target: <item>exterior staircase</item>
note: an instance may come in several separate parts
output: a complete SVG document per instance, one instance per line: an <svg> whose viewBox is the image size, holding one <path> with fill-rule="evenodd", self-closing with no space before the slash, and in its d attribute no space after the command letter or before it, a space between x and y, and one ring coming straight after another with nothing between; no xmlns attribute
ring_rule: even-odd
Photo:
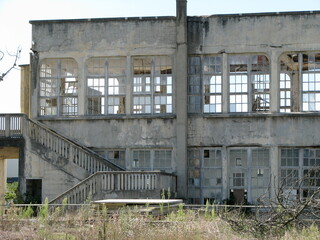
<svg viewBox="0 0 320 240"><path fill-rule="evenodd" d="M148 171L138 171L132 172L128 171L105 158L83 145L59 133L42 123L28 118L23 114L6 114L0 116L0 138L24 138L29 145L32 152L38 155L42 159L53 165L60 170L70 175L80 182L60 195L50 201L50 203L61 203L66 198L69 203L77 204L82 203L89 199L92 200L97 200L109 198L160 198L163 190L170 191L171 196L174 196L176 192L176 176L158 171L146 172Z"/></svg>

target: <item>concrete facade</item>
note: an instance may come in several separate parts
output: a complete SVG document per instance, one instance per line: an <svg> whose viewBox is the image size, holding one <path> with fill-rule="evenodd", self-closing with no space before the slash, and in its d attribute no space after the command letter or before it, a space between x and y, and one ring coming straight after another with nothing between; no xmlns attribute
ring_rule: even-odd
<svg viewBox="0 0 320 240"><path fill-rule="evenodd" d="M318 40L320 12L301 12L223 15L200 17L186 17L186 1L177 1L177 17L32 21L32 51L31 74L26 74L24 87L29 86L29 96L25 95L23 111L31 118L40 121L58 132L115 161L123 160L123 167L128 170L161 170L178 175L178 196L194 203L204 203L207 199L218 202L232 198L237 202L247 201L254 203L259 196L266 192L271 196L274 188L282 181L290 177L289 170L303 178L311 166L320 164L320 140L318 95L320 91L320 44ZM78 181L54 168L50 167L32 153L27 153L25 178L42 178L42 194L51 196L65 191ZM307 88L307 84L315 86Z"/></svg>

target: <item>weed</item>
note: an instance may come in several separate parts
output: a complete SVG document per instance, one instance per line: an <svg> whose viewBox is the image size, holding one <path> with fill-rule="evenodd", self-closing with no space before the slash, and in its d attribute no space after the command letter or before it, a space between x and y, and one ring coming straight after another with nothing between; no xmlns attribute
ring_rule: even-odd
<svg viewBox="0 0 320 240"><path fill-rule="evenodd" d="M47 221L49 214L49 207L48 198L45 198L45 200L44 204L40 207L39 212L39 216L42 220Z"/></svg>
<svg viewBox="0 0 320 240"><path fill-rule="evenodd" d="M32 208L30 204L27 208L22 209L20 216L22 218L27 219L31 218L34 214L34 210Z"/></svg>

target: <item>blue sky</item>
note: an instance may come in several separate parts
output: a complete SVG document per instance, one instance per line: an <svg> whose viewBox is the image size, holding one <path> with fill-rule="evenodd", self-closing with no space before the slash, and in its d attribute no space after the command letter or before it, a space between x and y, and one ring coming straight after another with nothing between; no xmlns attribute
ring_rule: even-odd
<svg viewBox="0 0 320 240"><path fill-rule="evenodd" d="M17 64L29 64L29 51L31 44L31 26L28 20L53 19L92 18L125 17L142 16L175 16L175 0L71 0L0 0L0 50L11 53L15 51L18 45L22 47L22 55ZM276 12L293 11L320 10L320 0L270 0L266 1L250 0L218 0L188 0L188 15L192 16L236 13ZM19 70L13 70L0 84L0 113L15 113L20 112L20 74ZM0 75L11 64L12 60L7 55L4 60L0 62Z"/></svg>

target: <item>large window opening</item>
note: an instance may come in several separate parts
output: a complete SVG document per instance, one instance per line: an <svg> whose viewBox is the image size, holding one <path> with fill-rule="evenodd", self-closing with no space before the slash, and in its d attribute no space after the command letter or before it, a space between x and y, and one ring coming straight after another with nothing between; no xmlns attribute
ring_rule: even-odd
<svg viewBox="0 0 320 240"><path fill-rule="evenodd" d="M302 197L307 197L314 193L320 186L320 149L308 148L303 149L293 148L285 148L281 150L281 156L280 179L281 179L280 186L282 188L286 191L288 196L290 195L294 198L291 199L298 199Z"/></svg>
<svg viewBox="0 0 320 240"><path fill-rule="evenodd" d="M72 59L46 59L41 62L40 69L40 115L45 116L52 116L56 115L73 116L78 114L78 70L77 63Z"/></svg>
<svg viewBox="0 0 320 240"><path fill-rule="evenodd" d="M133 114L162 114L173 113L173 89L172 66L172 58L169 56L145 56L141 57L133 57L133 99L132 110Z"/></svg>
<svg viewBox="0 0 320 240"><path fill-rule="evenodd" d="M222 56L194 56L188 58L188 113L222 113Z"/></svg>
<svg viewBox="0 0 320 240"><path fill-rule="evenodd" d="M168 172L172 172L172 150L168 149L156 149L152 150L133 150L132 155L132 169L145 170L153 171L154 170L162 170Z"/></svg>
<svg viewBox="0 0 320 240"><path fill-rule="evenodd" d="M210 148L206 149L193 149L188 151L188 202L196 204L203 204L207 202L214 203L214 202L219 203L222 201L222 160L221 149L217 148Z"/></svg>
<svg viewBox="0 0 320 240"><path fill-rule="evenodd" d="M315 111L320 111L320 53L288 53L280 55L280 70L281 68L280 77L280 111L283 112Z"/></svg>
<svg viewBox="0 0 320 240"><path fill-rule="evenodd" d="M88 99L87 106L87 113L90 115L119 114L125 114L126 88L126 58L90 58L87 63L87 95Z"/></svg>
<svg viewBox="0 0 320 240"><path fill-rule="evenodd" d="M229 112L264 112L269 111L270 105L270 72L269 61L267 57L263 55L236 55L232 56L229 56L229 65L230 69L229 78Z"/></svg>

